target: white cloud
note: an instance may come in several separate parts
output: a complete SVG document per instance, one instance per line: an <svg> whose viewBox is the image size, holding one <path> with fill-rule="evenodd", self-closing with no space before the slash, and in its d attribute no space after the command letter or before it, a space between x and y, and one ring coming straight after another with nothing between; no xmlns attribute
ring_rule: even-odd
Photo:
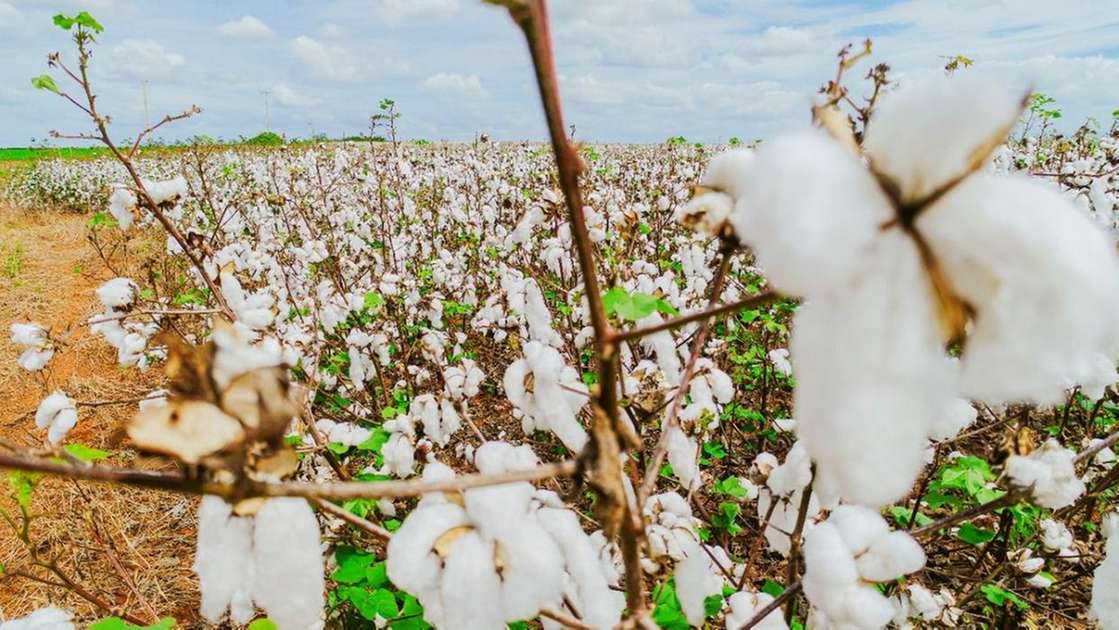
<svg viewBox="0 0 1119 630"><path fill-rule="evenodd" d="M137 78L150 79L164 79L176 69L184 65L186 61L183 55L166 51L161 43L151 39L126 39L113 48L112 52L117 70Z"/></svg>
<svg viewBox="0 0 1119 630"><path fill-rule="evenodd" d="M377 10L377 14L390 22L398 22L412 17L435 18L447 18L459 10L459 0L380 0Z"/></svg>
<svg viewBox="0 0 1119 630"><path fill-rule="evenodd" d="M346 81L353 80L356 76L356 69L342 49L333 46L329 47L306 35L301 35L292 42L292 50L296 57L321 78L339 81Z"/></svg>
<svg viewBox="0 0 1119 630"><path fill-rule="evenodd" d="M754 53L764 55L779 55L805 52L816 49L819 43L808 30L781 26L772 26L767 28L758 36L750 40L748 46Z"/></svg>
<svg viewBox="0 0 1119 630"><path fill-rule="evenodd" d="M425 79L421 84L424 89L431 91L455 94L460 96L477 97L483 96L487 93L482 87L480 79L477 75L468 75L440 72Z"/></svg>
<svg viewBox="0 0 1119 630"><path fill-rule="evenodd" d="M321 103L322 99L295 88L283 83L278 83L272 87L272 94L275 98L276 102L282 105L292 107L300 107L314 105Z"/></svg>
<svg viewBox="0 0 1119 630"><path fill-rule="evenodd" d="M229 37L245 39L262 39L272 37L274 34L271 28L259 19L250 15L246 15L238 19L221 24L218 28L220 33Z"/></svg>

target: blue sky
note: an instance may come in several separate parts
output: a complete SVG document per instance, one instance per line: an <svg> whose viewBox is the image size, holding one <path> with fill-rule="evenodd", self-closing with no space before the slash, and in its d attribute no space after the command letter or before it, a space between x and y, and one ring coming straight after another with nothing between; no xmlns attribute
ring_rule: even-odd
<svg viewBox="0 0 1119 630"><path fill-rule="evenodd" d="M46 72L46 54L57 49L72 61L70 42L49 20L52 13L88 10L105 25L92 66L100 107L113 116L116 135L131 136L144 121L141 82L147 81L152 118L197 104L205 113L169 129L164 137L179 138L201 133L231 138L254 134L265 127L265 90L269 91L272 128L293 136L319 132L335 136L362 132L381 98L395 98L402 112L400 127L404 137L462 140L483 132L500 139L542 139L544 131L523 41L501 10L474 0L227 1L209 0L0 0L0 145L24 145L52 130L83 132L89 127L79 112L52 95L32 89L28 78ZM1091 115L1104 121L1119 107L1119 1L931 0L892 2L758 0L552 0L553 26L567 118L583 140L657 142L675 134L706 142L764 137L805 124L814 90L834 72L834 54L842 44L873 36L876 60L890 63L899 81L941 71L946 56L965 54L977 61L973 71L1057 97L1070 126Z"/></svg>

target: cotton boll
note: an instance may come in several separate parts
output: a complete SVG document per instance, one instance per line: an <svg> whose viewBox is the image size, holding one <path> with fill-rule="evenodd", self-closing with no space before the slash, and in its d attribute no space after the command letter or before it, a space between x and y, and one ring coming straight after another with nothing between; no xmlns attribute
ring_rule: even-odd
<svg viewBox="0 0 1119 630"><path fill-rule="evenodd" d="M789 359L789 350L782 348L770 350L767 356L770 362L778 373L787 376L791 376L793 372L793 368Z"/></svg>
<svg viewBox="0 0 1119 630"><path fill-rule="evenodd" d="M994 403L1011 402L1057 403L1064 400L1065 390L1083 382L1097 382L1101 365L1119 355L1119 259L1113 242L1057 193L1024 179L972 176L921 215L916 223L943 267L955 291L977 311L960 364L963 392L968 397Z"/></svg>
<svg viewBox="0 0 1119 630"><path fill-rule="evenodd" d="M1050 439L1027 456L1012 455L1006 462L1005 474L1016 486L1032 488L1032 497L1040 506L1057 509L1070 505L1085 492L1085 484L1076 474L1074 462L1076 456L1072 451L1061 446L1056 440Z"/></svg>
<svg viewBox="0 0 1119 630"><path fill-rule="evenodd" d="M860 556L878 540L889 533L889 527L879 513L863 506L855 505L842 505L831 512L827 521L836 527L845 543L853 555Z"/></svg>
<svg viewBox="0 0 1119 630"><path fill-rule="evenodd" d="M798 437L816 464L817 489L827 495L837 495L849 502L875 507L886 505L907 494L923 465L923 454L931 426L950 400L951 371L942 354L940 332L932 289L911 240L901 233L884 232L863 253L856 279L836 288L837 294L805 301L794 318L790 350L798 371L794 401Z"/></svg>
<svg viewBox="0 0 1119 630"><path fill-rule="evenodd" d="M1062 523L1053 519L1046 518L1041 520L1039 524L1041 531L1041 541L1045 549L1054 552L1069 548L1074 544L1074 538L1070 530Z"/></svg>
<svg viewBox="0 0 1119 630"><path fill-rule="evenodd" d="M833 608L835 604L842 601L842 597L849 588L858 584L859 575L855 561L845 544L839 531L835 526L826 522L820 523L805 535L804 544L805 572L803 579L804 592L812 604L825 610Z"/></svg>
<svg viewBox="0 0 1119 630"><path fill-rule="evenodd" d="M42 400L36 411L35 418L36 426L41 429L47 429L49 443L56 444L62 441L67 433L75 426L78 417L76 407L73 402L62 390L57 390Z"/></svg>
<svg viewBox="0 0 1119 630"><path fill-rule="evenodd" d="M725 630L741 630L755 615L772 602L774 598L766 593L757 593L749 591L739 591L730 596L727 600L731 610L725 615ZM772 612L752 627L762 630L787 630L787 625L779 609Z"/></svg>
<svg viewBox="0 0 1119 630"><path fill-rule="evenodd" d="M46 607L39 609L24 617L0 623L0 630L74 630L75 626L72 622L72 613L55 607Z"/></svg>
<svg viewBox="0 0 1119 630"><path fill-rule="evenodd" d="M866 552L859 556L856 561L861 576L866 580L877 582L885 582L916 571L923 567L926 559L923 549L909 534L903 531L893 531L879 537L871 543Z"/></svg>
<svg viewBox="0 0 1119 630"><path fill-rule="evenodd" d="M108 309L112 311L126 310L134 304L139 294L139 287L132 279L123 277L118 277L110 280L101 285L96 291L99 301Z"/></svg>
<svg viewBox="0 0 1119 630"><path fill-rule="evenodd" d="M175 202L180 198L186 195L188 191L188 185L186 179L180 175L172 179L163 181L144 181L144 186L153 201L156 205L161 205Z"/></svg>
<svg viewBox="0 0 1119 630"><path fill-rule="evenodd" d="M126 230L130 227L134 220L134 216L133 211L136 205L136 199L135 194L124 188L115 188L109 199L109 213L115 219L122 230Z"/></svg>
<svg viewBox="0 0 1119 630"><path fill-rule="evenodd" d="M770 471L766 483L776 496L787 496L796 491L805 488L812 480L811 462L802 442L796 442L786 455L785 462Z"/></svg>
<svg viewBox="0 0 1119 630"><path fill-rule="evenodd" d="M518 526L505 528L496 538L496 550L501 563L502 595L501 600L505 618L511 621L536 617L542 606L562 600L564 580L564 558L555 542L534 518L522 518Z"/></svg>
<svg viewBox="0 0 1119 630"><path fill-rule="evenodd" d="M903 201L912 202L924 198L954 178L966 172L975 152L990 142L1001 143L1020 113L1023 94L1010 92L1003 86L986 78L952 75L908 83L882 97L866 130L862 148L870 155L877 170L891 179L899 186Z"/></svg>
<svg viewBox="0 0 1119 630"><path fill-rule="evenodd" d="M278 497L267 500L255 516L253 563L253 599L281 629L297 629L310 628L321 622L324 603L324 583L319 524L306 500L292 497Z"/></svg>
<svg viewBox="0 0 1119 630"><path fill-rule="evenodd" d="M249 517L238 517L233 515L231 506L219 497L208 495L203 497L198 510L197 549L193 568L199 577L201 596L200 614L210 623L219 623L229 608L234 622L240 624L247 623L253 616L252 588L254 567L253 560L253 519Z"/></svg>
<svg viewBox="0 0 1119 630"><path fill-rule="evenodd" d="M734 199L729 195L722 192L705 192L697 195L686 204L678 207L673 217L675 221L686 227L711 237L716 237L721 235L734 206Z"/></svg>
<svg viewBox="0 0 1119 630"><path fill-rule="evenodd" d="M28 348L46 348L49 344L49 339L45 330L38 323L12 323L10 327L12 343Z"/></svg>
<svg viewBox="0 0 1119 630"><path fill-rule="evenodd" d="M769 519L764 534L769 548L786 557L790 551L790 533L795 529L799 516L799 510L804 490L797 490L787 498L775 497L768 489L762 488L758 495L757 512L759 520L764 520L768 514ZM810 497L803 529L806 532L814 527L814 521L821 508L817 497L814 492ZM773 500L778 500L777 505L771 508Z"/></svg>
<svg viewBox="0 0 1119 630"><path fill-rule="evenodd" d="M676 566L675 576L676 592L682 610L691 626L702 626L706 614L704 601L708 596L721 594L723 578L717 567L713 566L710 558L697 541L689 537L682 540L681 545L685 557Z"/></svg>
<svg viewBox="0 0 1119 630"><path fill-rule="evenodd" d="M18 367L27 371L35 372L43 369L53 356L54 352L52 348L41 350L32 348L23 352L17 360Z"/></svg>
<svg viewBox="0 0 1119 630"><path fill-rule="evenodd" d="M432 623L440 627L455 628L501 629L508 622L517 619L506 619L501 602L501 581L493 566L494 552L493 544L484 540L476 531L464 533L454 544L453 552L445 559L444 573L440 591L444 616L443 623Z"/></svg>
<svg viewBox="0 0 1119 630"><path fill-rule="evenodd" d="M425 503L408 515L388 543L386 561L387 573L394 585L415 595L423 603L425 620L434 625L442 625L442 611L441 598L438 591L442 567L442 562L434 550L435 543L444 533L467 524L469 520L464 510L456 504L445 502L437 504Z"/></svg>
<svg viewBox="0 0 1119 630"><path fill-rule="evenodd" d="M1093 576L1090 617L1097 621L1103 630L1119 630L1119 538L1112 532L1108 538L1105 547L1106 556L1096 569Z"/></svg>
<svg viewBox="0 0 1119 630"><path fill-rule="evenodd" d="M841 291L861 264L867 249L881 235L880 226L894 216L893 210L861 163L836 142L819 130L811 130L776 139L763 145L742 184L744 191L729 219L739 240L751 246L774 289L791 295L812 296Z"/></svg>
<svg viewBox="0 0 1119 630"><path fill-rule="evenodd" d="M698 487L700 480L700 472L698 464L698 447L697 443L684 434L678 426L674 426L669 429L667 444L667 456L674 475L679 479L684 488L690 491Z"/></svg>
<svg viewBox="0 0 1119 630"><path fill-rule="evenodd" d="M598 558L597 546L583 530L576 515L568 509L545 508L539 511L539 522L557 542L564 556L566 569L574 589L574 601L582 616L583 622L595 627L612 628L619 622L625 603L624 595L611 589L613 579L608 576Z"/></svg>
<svg viewBox="0 0 1119 630"><path fill-rule="evenodd" d="M945 410L934 420L930 428L929 438L937 441L954 438L962 430L974 423L978 416L978 412L972 404L965 399L955 398L948 402Z"/></svg>

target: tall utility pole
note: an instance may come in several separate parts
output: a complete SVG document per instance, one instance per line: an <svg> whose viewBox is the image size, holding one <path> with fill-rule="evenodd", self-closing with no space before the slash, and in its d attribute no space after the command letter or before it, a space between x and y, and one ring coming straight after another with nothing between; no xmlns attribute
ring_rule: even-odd
<svg viewBox="0 0 1119 630"><path fill-rule="evenodd" d="M145 120L144 118L145 129L150 128L149 102L148 95L148 87L149 81L145 79L146 80L142 80L142 93L143 97Z"/></svg>
<svg viewBox="0 0 1119 630"><path fill-rule="evenodd" d="M265 113L265 131L271 131L270 118L269 98L272 90L263 90L260 92L264 95Z"/></svg>

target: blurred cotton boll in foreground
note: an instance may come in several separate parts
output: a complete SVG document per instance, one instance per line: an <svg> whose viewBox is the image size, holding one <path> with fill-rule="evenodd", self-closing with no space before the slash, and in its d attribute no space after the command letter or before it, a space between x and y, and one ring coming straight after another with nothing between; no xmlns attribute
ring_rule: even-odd
<svg viewBox="0 0 1119 630"><path fill-rule="evenodd" d="M768 142L747 160L737 152L713 159L705 180L720 181L736 203L728 219L738 240L751 247L774 289L805 299L793 322L790 354L798 369L794 403L800 437L816 464L819 491L866 505L883 506L907 494L922 465L927 438L946 439L975 418L959 401L1054 403L1077 384L1096 394L1116 379L1115 360L1119 353L1119 258L1110 239L1066 200L1037 182L975 173L1017 120L1022 98L998 86L971 78L948 78L906 84L883 96L865 132L865 161L822 130L810 130ZM945 343L967 333L960 362L945 362Z"/></svg>

